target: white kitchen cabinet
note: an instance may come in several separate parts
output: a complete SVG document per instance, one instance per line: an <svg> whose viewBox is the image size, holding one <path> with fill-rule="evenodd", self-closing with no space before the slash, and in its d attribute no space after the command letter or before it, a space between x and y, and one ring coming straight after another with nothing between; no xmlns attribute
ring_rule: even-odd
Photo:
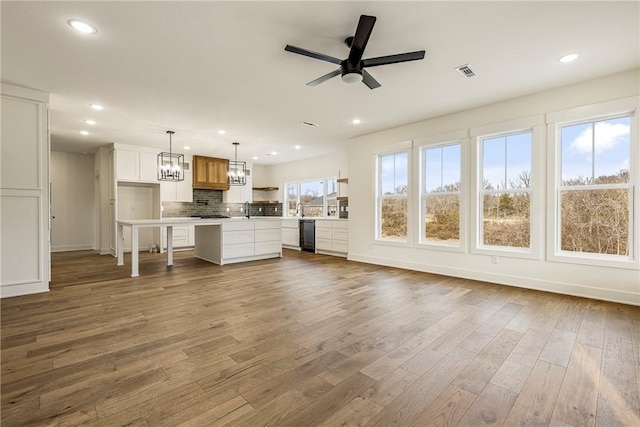
<svg viewBox="0 0 640 427"><path fill-rule="evenodd" d="M231 185L228 190L223 191L223 203L238 203L253 202L253 185L252 187L253 180L251 167L253 166L247 163L247 168L246 185L242 186L237 186Z"/></svg>
<svg viewBox="0 0 640 427"><path fill-rule="evenodd" d="M187 248L193 247L195 243L194 238L194 225L186 225L184 226L173 226L172 239L174 249ZM167 238L166 227L162 227L162 239L163 249L167 249Z"/></svg>
<svg viewBox="0 0 640 427"><path fill-rule="evenodd" d="M253 220L222 220L220 226L199 226L195 228L196 257L221 265L240 262L277 257L282 255L281 243L282 239L280 221L271 219Z"/></svg>
<svg viewBox="0 0 640 427"><path fill-rule="evenodd" d="M263 255L271 253L281 253L282 247L282 229L279 221L270 220L268 221L255 221L255 255Z"/></svg>
<svg viewBox="0 0 640 427"><path fill-rule="evenodd" d="M184 180L176 182L170 181L160 181L161 191L161 202L193 202L192 172L191 169L191 159L185 158Z"/></svg>
<svg viewBox="0 0 640 427"><path fill-rule="evenodd" d="M35 90L1 83L1 135L2 141L0 161L0 212L2 231L0 242L0 297L9 297L49 291L50 272L50 212L48 108L49 94Z"/></svg>
<svg viewBox="0 0 640 427"><path fill-rule="evenodd" d="M116 180L139 181L139 152L127 150L116 150L115 154L116 172Z"/></svg>
<svg viewBox="0 0 640 427"><path fill-rule="evenodd" d="M325 253L331 255L346 256L348 249L348 221L344 220L315 220L315 248L317 253Z"/></svg>
<svg viewBox="0 0 640 427"><path fill-rule="evenodd" d="M127 148L119 148L119 144L114 144L115 156L116 180L121 181L151 182L158 183L157 174L157 153L144 151L140 150L136 150L134 146L123 146Z"/></svg>
<svg viewBox="0 0 640 427"><path fill-rule="evenodd" d="M282 246L294 249L300 249L299 230L299 218L284 218L281 223L282 229Z"/></svg>

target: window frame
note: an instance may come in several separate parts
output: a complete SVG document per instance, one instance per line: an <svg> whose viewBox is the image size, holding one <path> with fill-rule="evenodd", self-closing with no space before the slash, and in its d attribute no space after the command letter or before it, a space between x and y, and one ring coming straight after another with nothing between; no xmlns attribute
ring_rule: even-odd
<svg viewBox="0 0 640 427"><path fill-rule="evenodd" d="M288 204L289 200L288 193L288 187L292 184L296 185L296 190L297 194L296 199L296 206L300 203L301 193L301 186L303 183L322 182L323 193L322 195L323 199L322 216L304 217L307 218L330 219L339 218L339 213L337 208L336 215L332 216L327 215L328 209L328 199L327 197L328 185L327 181L332 180L336 182L336 189L337 187L337 176L328 177L315 179L308 179L296 181L288 181L284 183L284 190L283 217L290 218L301 218L300 214L293 215L289 215L289 211Z"/></svg>
<svg viewBox="0 0 640 427"><path fill-rule="evenodd" d="M546 144L544 128L544 116L537 115L470 129L470 136L474 138L473 151L471 155L474 160L472 170L474 194L470 211L473 213L474 217L471 235L470 253L475 254L539 260L542 256L541 244L543 237L541 226L545 212L541 200L544 187L544 174L540 172L544 150ZM528 248L502 246L484 245L482 238L483 203L482 198L484 194L483 185L483 140L517 134L531 132L531 185L528 191L530 195L530 239ZM510 192L515 193L523 192L522 189L494 190L498 193Z"/></svg>
<svg viewBox="0 0 640 427"><path fill-rule="evenodd" d="M418 232L417 246L420 248L442 250L456 252L465 252L467 248L467 213L468 209L467 202L467 192L466 190L468 178L466 165L468 156L467 152L468 138L460 138L444 139L437 142L430 142L423 141L422 145L418 145L419 155L419 181ZM426 167L426 151L430 149L444 148L456 145L460 147L460 189L456 192L450 192L436 193L440 195L457 195L459 206L459 239L456 243L431 240L426 240L426 227L424 223L424 218L426 214L426 201L429 195L426 191L425 185L427 168Z"/></svg>
<svg viewBox="0 0 640 427"><path fill-rule="evenodd" d="M639 245L640 235L639 227L640 203L638 192L640 169L640 153L638 132L640 128L638 113L639 96L565 110L547 115L549 148L548 153L548 178L547 201L548 208L547 247L547 261L610 267L634 269L640 269ZM561 195L568 191L580 191L614 189L628 188L629 208L629 255L619 255L566 251L561 249ZM599 122L622 117L630 117L629 182L620 184L594 184L575 186L562 186L562 128L566 126Z"/></svg>
<svg viewBox="0 0 640 427"><path fill-rule="evenodd" d="M375 243L382 243L391 245L408 246L411 244L411 217L410 213L412 204L411 190L412 186L412 157L411 148L404 148L382 153L378 153L375 157L375 170L376 174L375 197L375 218L374 222L375 226L374 239ZM401 154L404 153L407 155L407 192L403 195L382 195L382 176L381 172L382 158L386 156ZM406 214L407 218L407 234L404 239L383 237L381 228L382 222L381 216L382 212L382 206L381 204L383 199L396 199L405 198L407 202L407 210Z"/></svg>

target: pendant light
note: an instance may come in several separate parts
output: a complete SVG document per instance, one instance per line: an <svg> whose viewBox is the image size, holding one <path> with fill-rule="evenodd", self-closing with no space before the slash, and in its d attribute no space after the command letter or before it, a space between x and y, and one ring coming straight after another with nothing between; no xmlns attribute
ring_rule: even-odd
<svg viewBox="0 0 640 427"><path fill-rule="evenodd" d="M246 176L247 172L246 167L246 162L237 160L237 151L239 143L237 142L233 142L235 149L235 156L233 161L229 161L228 180L229 185L240 186L246 185Z"/></svg>
<svg viewBox="0 0 640 427"><path fill-rule="evenodd" d="M184 154L172 153L172 135L176 132L169 130L165 132L169 135L169 143L170 147L169 152L161 152L158 156L158 181L171 181L176 182L184 180Z"/></svg>

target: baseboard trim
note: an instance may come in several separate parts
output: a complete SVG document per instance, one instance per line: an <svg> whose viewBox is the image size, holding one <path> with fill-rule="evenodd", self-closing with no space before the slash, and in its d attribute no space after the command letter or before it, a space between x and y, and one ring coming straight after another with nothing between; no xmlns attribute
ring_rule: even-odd
<svg viewBox="0 0 640 427"><path fill-rule="evenodd" d="M4 298L21 296L40 293L49 292L48 283L44 284L41 282L36 282L34 283L26 283L10 285L6 285L0 286L0 298Z"/></svg>
<svg viewBox="0 0 640 427"><path fill-rule="evenodd" d="M422 264L362 255L355 255L350 253L347 260L418 271L493 283L560 294L594 299L631 305L640 306L640 294L580 285L562 282L554 282L517 276L481 272L460 268L451 268L428 264Z"/></svg>
<svg viewBox="0 0 640 427"><path fill-rule="evenodd" d="M88 244L84 245L76 245L56 246L52 246L51 248L51 252L64 252L73 251L90 250L94 250L94 245L92 244Z"/></svg>

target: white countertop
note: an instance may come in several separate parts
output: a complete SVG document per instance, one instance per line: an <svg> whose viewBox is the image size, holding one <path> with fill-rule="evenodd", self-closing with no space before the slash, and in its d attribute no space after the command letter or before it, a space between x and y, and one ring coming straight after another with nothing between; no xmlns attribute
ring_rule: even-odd
<svg viewBox="0 0 640 427"><path fill-rule="evenodd" d="M249 221L254 221L275 220L280 221L282 217L252 217L248 219L245 217L223 218L190 218L181 217L177 218L150 219L128 220L116 220L116 223L129 226L141 226L145 227L160 226L189 225L219 225L224 222Z"/></svg>

